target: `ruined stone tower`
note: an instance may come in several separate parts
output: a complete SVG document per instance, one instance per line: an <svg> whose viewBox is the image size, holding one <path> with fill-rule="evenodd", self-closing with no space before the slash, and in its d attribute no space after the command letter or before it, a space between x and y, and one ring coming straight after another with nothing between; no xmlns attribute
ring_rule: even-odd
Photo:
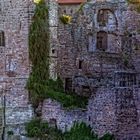
<svg viewBox="0 0 140 140"><path fill-rule="evenodd" d="M28 79L29 74L29 70L28 47L28 40L29 18L29 0L24 1L22 0L1 0L0 3L0 102L0 134L2 134L5 130L5 134L9 131L13 131L18 134L21 133L24 123L31 119L33 115L32 111L31 106L29 103L29 99L27 90L25 88L27 79Z"/></svg>
<svg viewBox="0 0 140 140"><path fill-rule="evenodd" d="M107 132L114 133L118 140L125 139L140 139L140 87L140 56L139 43L140 45L139 21L140 15L135 12L126 4L125 0L92 0L88 2L80 9L78 7L83 0L79 0L76 2L68 0L66 4L63 0L46 0L46 2L49 6L49 18L50 40L50 78L56 79L58 73L64 83L65 92L73 92L90 98L89 103L86 110L79 109L68 111L63 109L60 104L49 99L44 101L42 111L42 119L49 121L55 118L58 128L64 130L70 128L75 121L84 121L92 127L94 131L101 135ZM0 0L0 68L0 134L4 134L5 129L5 134L9 131L14 131L15 134L19 134L24 133L24 123L32 119L33 115L33 111L30 104L27 90L25 88L30 71L30 64L28 54L28 32L34 10L34 4L29 0ZM65 25L59 20L59 16L63 14L73 15L73 22L69 25Z"/></svg>
<svg viewBox="0 0 140 140"><path fill-rule="evenodd" d="M59 103L54 102L50 100L46 100L44 103L43 114L43 119L48 121L55 118L58 126L62 130L71 128L74 121L84 121L92 127L94 131L101 135L107 132L110 132L114 134L118 140L127 139L140 139L140 120L139 122L140 114L140 108L139 104L140 100L140 91L139 87L140 75L140 68L139 70L140 62L140 51L139 46L140 42L139 25L139 21L140 15L132 9L134 7L129 7L125 0L91 0L78 9L79 5L79 2L68 1L66 2L59 0L59 12L58 17L64 14L72 15L73 19L71 25L65 25L60 21L58 24L58 41L59 45L58 50L58 71L59 75L63 80L66 93L67 92L74 92L81 95L90 97L87 110L77 109L78 110L67 111L62 108ZM51 112L47 114L44 112Z"/></svg>

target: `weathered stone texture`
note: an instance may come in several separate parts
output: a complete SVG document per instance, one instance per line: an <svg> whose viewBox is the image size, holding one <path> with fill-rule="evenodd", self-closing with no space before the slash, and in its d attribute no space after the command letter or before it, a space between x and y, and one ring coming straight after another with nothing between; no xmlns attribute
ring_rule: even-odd
<svg viewBox="0 0 140 140"><path fill-rule="evenodd" d="M5 123L6 129L8 129L8 125L12 124L12 125L14 129L14 125L19 125L24 123L32 119L33 113L31 106L29 103L29 99L27 90L25 88L28 76L29 76L29 70L28 41L29 19L29 5L30 1L26 0L3 0L1 3L2 9L0 15L1 22L0 27L1 31L5 32L4 33L5 46L1 46L1 50L0 57L1 61L0 66L0 77L1 77L0 81L3 101L2 105L5 109L6 112L5 117ZM4 99L3 97L4 95L5 97Z"/></svg>
<svg viewBox="0 0 140 140"><path fill-rule="evenodd" d="M140 136L140 131L139 124L140 126L139 113L139 91L140 89L124 88L99 88L94 96L93 94L89 100L89 103L86 110L79 109L73 110L67 110L62 107L59 103L50 99L44 101L43 106L42 115L42 119L51 122L51 120L56 120L56 123L57 127L63 131L69 130L74 123L75 121L84 122L91 126L92 129L101 136L108 132L114 134L118 140L122 140L125 139L127 140L131 138L138 140L139 140Z"/></svg>
<svg viewBox="0 0 140 140"><path fill-rule="evenodd" d="M87 116L88 120L87 121L90 125L95 131L97 133L100 135L102 135L108 132L115 134L116 125L116 120L115 107L116 109L115 102L116 97L115 99L114 89L102 88L100 89L98 89L95 95L92 96L89 101L88 107L88 111Z"/></svg>
<svg viewBox="0 0 140 140"><path fill-rule="evenodd" d="M46 121L51 122L52 118L54 120L56 120L57 127L63 131L64 132L68 130L70 130L70 129L74 123L75 122L85 122L86 120L86 111L81 109L69 110L64 109L61 105L61 104L57 102L50 99L48 99L44 101L43 105L42 114L42 119L44 120L48 120Z"/></svg>
<svg viewBox="0 0 140 140"><path fill-rule="evenodd" d="M86 96L91 96L86 114L86 123L90 124L93 129L101 135L108 131L114 133L119 140L124 139L139 139L140 137L139 131L140 127L139 119L140 117L139 112L139 83L140 61L139 44L140 40L139 31L139 17L140 15L132 10L132 7L128 7L125 0L115 1L110 0L106 1L102 0L102 1L96 0L98 1L91 1L85 4L82 9L75 13L71 13L77 8L77 5L59 5L59 15L66 14L73 15L73 19L71 25L63 25L60 21L58 28L58 39L59 43L58 58L58 72L63 80L65 89L68 90L74 91L78 94ZM51 117L43 115L46 119ZM67 89L68 84L71 88Z"/></svg>
<svg viewBox="0 0 140 140"><path fill-rule="evenodd" d="M86 4L77 13L78 5L60 5L54 0L46 1L49 6L50 49L50 77L56 79L58 73L64 82L65 90L69 90L78 94L90 97L87 110L78 109L72 110L66 110L57 102L50 99L44 101L42 111L42 119L51 122L52 120L56 122L57 126L64 131L69 129L75 121L83 121L90 125L99 135L102 135L108 131L114 133L118 140L140 139L140 89L138 88L140 84L140 51L139 46L140 42L139 23L139 16L136 12L132 11L132 7L127 8L125 0L116 1L112 0L101 1L97 0L91 1ZM27 80L29 76L30 68L28 56L28 32L35 5L29 0L4 0L1 2L0 21L0 30L4 31L5 37L5 46L0 46L0 76L1 108L4 104L4 98L5 96L6 126L6 132L9 130L13 130L17 134L25 133L23 124L31 119L33 115L33 112L29 100L28 92L25 88ZM59 20L58 14L62 15L64 13L74 16L71 25L63 25Z"/></svg>

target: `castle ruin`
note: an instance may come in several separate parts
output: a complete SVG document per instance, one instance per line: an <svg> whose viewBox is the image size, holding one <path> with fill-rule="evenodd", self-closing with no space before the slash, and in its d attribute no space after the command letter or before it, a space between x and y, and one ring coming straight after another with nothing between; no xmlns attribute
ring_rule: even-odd
<svg viewBox="0 0 140 140"><path fill-rule="evenodd" d="M78 0L75 1L65 0L46 0L46 2L49 6L49 16L50 44L51 48L50 53L51 58L50 71L50 77L56 80L58 73L64 83L65 92L74 92L83 96L90 97L87 109L77 109L69 111L64 109L58 102L48 99L43 102L42 115L43 120L51 121L52 119L56 120L56 123L59 128L64 131L69 129L75 121L83 121L92 127L94 131L101 135L107 132L113 133L118 140L140 140L140 14L133 10L133 7L129 6L128 5L125 0L91 0L87 2L79 9L78 8L82 1ZM0 7L0 61L0 94L0 134L2 135L11 130L18 135L22 135L24 132L24 123L30 121L34 115L32 107L29 101L29 97L28 92L25 87L28 78L31 71L28 50L28 40L29 28L34 10L34 3L30 0L1 0ZM72 15L73 19L71 25L65 25L59 20L59 16L64 14Z"/></svg>

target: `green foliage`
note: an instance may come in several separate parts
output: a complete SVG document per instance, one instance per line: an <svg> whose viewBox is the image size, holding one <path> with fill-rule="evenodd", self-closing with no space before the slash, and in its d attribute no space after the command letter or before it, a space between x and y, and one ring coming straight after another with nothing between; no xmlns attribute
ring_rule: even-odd
<svg viewBox="0 0 140 140"><path fill-rule="evenodd" d="M108 133L103 136L104 137L99 138L98 135L93 132L91 128L84 123L83 122L79 123L76 122L70 130L71 131L66 132L62 134L62 132L56 128L49 127L48 123L46 122L41 122L41 120L39 119L35 119L27 123L25 128L27 132L27 136L29 137L42 138L44 140L115 140L114 136Z"/></svg>
<svg viewBox="0 0 140 140"><path fill-rule="evenodd" d="M40 120L33 120L27 124L25 130L26 128L27 133L29 137L41 136L41 134L39 133L41 133L39 129L38 129L40 125Z"/></svg>
<svg viewBox="0 0 140 140"><path fill-rule="evenodd" d="M139 12L140 12L140 0L127 0L128 3L133 5L134 6L135 6L136 11Z"/></svg>
<svg viewBox="0 0 140 140"><path fill-rule="evenodd" d="M68 15L62 14L64 15L60 16L60 19L63 24L70 24L72 19L72 17Z"/></svg>
<svg viewBox="0 0 140 140"><path fill-rule="evenodd" d="M34 100L33 99L33 104L35 101L37 105L38 104L42 93L40 92L42 87L41 86L35 87L37 82L40 85L45 83L49 76L49 43L48 24L47 20L48 16L48 10L45 4L45 0L41 0L36 6L35 12L32 23L30 28L29 35L29 57L32 63L32 73L31 73L27 83L30 93Z"/></svg>
<svg viewBox="0 0 140 140"><path fill-rule="evenodd" d="M25 128L27 133L28 138L29 137L42 138L46 140L62 140L62 135L61 131L55 128L53 128L49 127L48 123L46 122L41 122L41 120L39 119L35 119L33 120L32 120L28 123L27 123Z"/></svg>
<svg viewBox="0 0 140 140"><path fill-rule="evenodd" d="M47 85L49 88L54 90L55 91L60 92L64 92L63 85L63 83L61 79L60 78L59 76L56 81L55 81L51 79L50 78L47 82Z"/></svg>
<svg viewBox="0 0 140 140"><path fill-rule="evenodd" d="M139 4L140 2L140 0L127 0L129 3L134 4Z"/></svg>
<svg viewBox="0 0 140 140"><path fill-rule="evenodd" d="M88 98L76 95L71 93L72 94L67 94L63 92L63 88L62 85L61 80L54 81L52 80L48 80L46 84L43 85L39 83L34 83L33 87L28 87L28 89L33 88L34 90L33 95L31 95L31 99L34 106L37 106L38 102L44 99L49 98L53 99L61 103L63 107L70 108L74 108L78 107L81 108L85 108L88 102Z"/></svg>
<svg viewBox="0 0 140 140"><path fill-rule="evenodd" d="M103 136L104 137L99 138L98 135L93 132L91 128L84 123L82 122L83 123L78 123L76 122L73 126L69 132L64 133L64 140L114 140L114 136L108 133Z"/></svg>
<svg viewBox="0 0 140 140"><path fill-rule="evenodd" d="M130 58L129 54L125 53L122 53L122 60L125 67L129 67L130 61L129 63Z"/></svg>
<svg viewBox="0 0 140 140"><path fill-rule="evenodd" d="M27 135L30 137L36 137L41 138L45 140L115 140L113 135L112 135L108 133L103 136L104 137L99 138L98 135L93 132L91 128L84 123L83 122L79 123L76 122L70 130L70 131L63 133L59 130L56 128L49 127L48 123L46 122L42 123L39 119L35 119L28 123L27 123L26 127Z"/></svg>
<svg viewBox="0 0 140 140"><path fill-rule="evenodd" d="M7 134L9 136L15 135L13 134L15 133L11 130L12 131L8 131Z"/></svg>
<svg viewBox="0 0 140 140"><path fill-rule="evenodd" d="M44 1L43 0L36 4L35 14L30 28L29 41L29 57L32 63L32 73L31 73L27 83L27 87L29 91L30 95L30 98L34 108L36 108L40 102L47 98L51 98L60 102L61 102L64 107L70 107L68 108L77 107L85 107L87 103L87 99L79 96L73 95L68 95L64 93L63 88L63 84L62 80L58 77L59 78L55 81L51 79L49 79L49 36L48 32L49 32L47 21L48 15L48 11ZM40 133L38 129L36 128L33 130L37 133Z"/></svg>
<svg viewBox="0 0 140 140"><path fill-rule="evenodd" d="M64 135L64 140L98 140L98 136L92 132L91 128L89 127L84 123L75 123L74 125L68 133L67 131Z"/></svg>
<svg viewBox="0 0 140 140"><path fill-rule="evenodd" d="M115 140L115 139L114 135L112 135L109 133L106 134L102 137L98 140Z"/></svg>
<svg viewBox="0 0 140 140"><path fill-rule="evenodd" d="M82 2L77 10L77 12L83 11L83 9L84 5L88 2L83 2L83 4Z"/></svg>
<svg viewBox="0 0 140 140"><path fill-rule="evenodd" d="M49 53L49 41L48 28L47 21L48 11L45 5L45 1L44 3L40 3L36 6L35 15L34 15L32 24L30 28L29 41L29 56L32 63L32 76L35 77L34 80L41 82L45 81L48 77L48 71L49 57L48 59Z"/></svg>
<svg viewBox="0 0 140 140"><path fill-rule="evenodd" d="M127 66L129 65L129 61L127 57L124 57L124 61L123 59L124 63L124 66L128 67Z"/></svg>
<svg viewBox="0 0 140 140"><path fill-rule="evenodd" d="M49 98L53 99L61 103L63 107L71 109L72 108L78 108L76 107L81 108L85 108L88 102L88 99L85 97L80 96L72 94L68 94L61 92L57 92L52 90L48 90L48 93L45 95Z"/></svg>

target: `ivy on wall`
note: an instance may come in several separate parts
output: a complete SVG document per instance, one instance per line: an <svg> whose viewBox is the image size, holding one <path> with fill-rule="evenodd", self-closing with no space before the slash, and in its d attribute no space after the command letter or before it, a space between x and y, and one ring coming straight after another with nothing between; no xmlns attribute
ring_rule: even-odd
<svg viewBox="0 0 140 140"><path fill-rule="evenodd" d="M27 85L30 92L31 102L32 100L33 105L38 105L38 104L42 99L42 86L40 85L44 85L49 77L49 34L48 34L49 32L47 18L48 20L48 10L45 4L45 2L44 0L40 0L36 5L35 13L33 17L32 23L30 27L29 34L29 59L31 60L32 66L32 71L29 78L28 83Z"/></svg>
<svg viewBox="0 0 140 140"><path fill-rule="evenodd" d="M42 102L44 99L49 98L53 99L59 102L65 107L71 108L76 107L86 107L88 100L86 97L82 97L74 94L68 94L64 93L63 87L63 83L59 77L58 77L56 81L49 79L49 31L48 20L47 22L48 16L48 10L47 8L44 0L37 0L36 5L35 14L34 14L32 23L30 28L29 35L29 57L31 61L32 65L32 71L28 80L27 85L30 95L30 99L32 103L34 108L37 108L40 102Z"/></svg>

